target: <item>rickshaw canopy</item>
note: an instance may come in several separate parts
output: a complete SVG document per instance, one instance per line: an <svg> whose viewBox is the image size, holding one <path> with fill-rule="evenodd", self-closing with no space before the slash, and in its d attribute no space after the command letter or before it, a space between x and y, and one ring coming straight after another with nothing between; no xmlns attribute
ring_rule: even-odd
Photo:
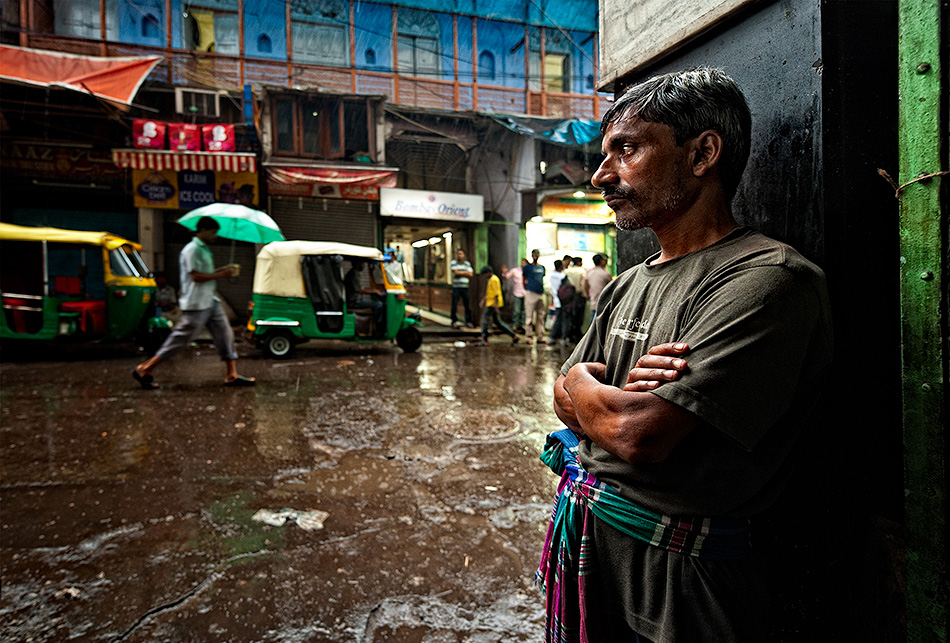
<svg viewBox="0 0 950 643"><path fill-rule="evenodd" d="M353 258L380 261L384 260L383 253L377 248L334 242L298 241L277 241L267 244L257 255L253 285L254 293L288 297L306 297L306 291L299 258L310 255L340 255L346 258Z"/></svg>
<svg viewBox="0 0 950 643"><path fill-rule="evenodd" d="M48 227L30 227L4 223L0 223L0 240L9 240L82 244L100 246L113 250L128 245L139 251L143 249L141 245L110 233L105 232L70 230Z"/></svg>

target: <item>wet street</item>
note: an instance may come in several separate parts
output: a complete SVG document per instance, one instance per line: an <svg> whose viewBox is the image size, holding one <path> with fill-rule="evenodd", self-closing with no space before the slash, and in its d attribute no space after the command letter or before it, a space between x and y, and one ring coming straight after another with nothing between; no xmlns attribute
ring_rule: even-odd
<svg viewBox="0 0 950 643"><path fill-rule="evenodd" d="M567 351L558 348L513 346L499 339L487 347L457 346L453 338L429 336L418 353L404 354L392 344L309 343L290 361L271 361L243 344L238 368L259 380L255 389L223 388L223 368L210 345L188 350L156 371L159 391L140 391L129 373L141 357L126 346L74 351L66 362L49 352L37 358L3 355L2 377L2 494L0 640L9 641L433 642L537 641L542 633L542 597L532 584L557 480L537 459L546 433L559 427L551 408L553 383Z"/></svg>

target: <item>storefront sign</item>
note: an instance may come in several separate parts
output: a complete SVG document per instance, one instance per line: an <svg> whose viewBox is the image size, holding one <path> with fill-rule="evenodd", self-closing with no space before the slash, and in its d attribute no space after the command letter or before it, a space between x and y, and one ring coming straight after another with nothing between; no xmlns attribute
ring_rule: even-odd
<svg viewBox="0 0 950 643"><path fill-rule="evenodd" d="M465 222L484 222L484 198L480 195L461 194L390 188L382 188L380 192L380 215L389 216Z"/></svg>
<svg viewBox="0 0 950 643"><path fill-rule="evenodd" d="M189 210L215 202L238 203L249 206L258 205L257 174L249 173L183 170L178 172L171 170L133 170L134 206L142 207Z"/></svg>
<svg viewBox="0 0 950 643"><path fill-rule="evenodd" d="M395 171L385 169L375 170L348 170L342 169L280 166L267 168L268 191L271 195L328 198L337 198L355 200L379 200L379 188L394 186L396 181Z"/></svg>
<svg viewBox="0 0 950 643"><path fill-rule="evenodd" d="M591 202L575 201L563 201L559 199L548 199L542 202L542 214L545 218L560 217L590 217L592 224L603 223L614 214L604 201Z"/></svg>
<svg viewBox="0 0 950 643"><path fill-rule="evenodd" d="M75 147L23 142L4 142L0 147L0 167L3 171L18 174L65 176L90 179L105 178L124 178L125 172L115 166L107 151L95 150L84 147Z"/></svg>

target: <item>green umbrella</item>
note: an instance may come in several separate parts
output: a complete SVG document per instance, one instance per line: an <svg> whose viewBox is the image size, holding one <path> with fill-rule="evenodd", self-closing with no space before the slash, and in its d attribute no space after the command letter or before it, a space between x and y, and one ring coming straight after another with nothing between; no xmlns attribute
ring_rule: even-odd
<svg viewBox="0 0 950 643"><path fill-rule="evenodd" d="M196 230L198 220L202 217L207 216L217 221L220 226L218 236L228 239L264 244L285 239L278 226L266 213L237 204L225 203L213 203L193 210L178 219L178 223L191 230Z"/></svg>

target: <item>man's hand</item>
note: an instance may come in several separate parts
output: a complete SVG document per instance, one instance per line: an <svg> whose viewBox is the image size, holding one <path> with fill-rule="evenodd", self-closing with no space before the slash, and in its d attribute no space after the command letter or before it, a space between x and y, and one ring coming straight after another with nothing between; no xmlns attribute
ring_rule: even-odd
<svg viewBox="0 0 950 643"><path fill-rule="evenodd" d="M624 391L638 391L642 392L654 390L664 383L674 381L687 369L687 362L680 357L687 352L689 347L684 343L667 343L651 347L646 355L642 355L628 375L627 382L623 388Z"/></svg>

